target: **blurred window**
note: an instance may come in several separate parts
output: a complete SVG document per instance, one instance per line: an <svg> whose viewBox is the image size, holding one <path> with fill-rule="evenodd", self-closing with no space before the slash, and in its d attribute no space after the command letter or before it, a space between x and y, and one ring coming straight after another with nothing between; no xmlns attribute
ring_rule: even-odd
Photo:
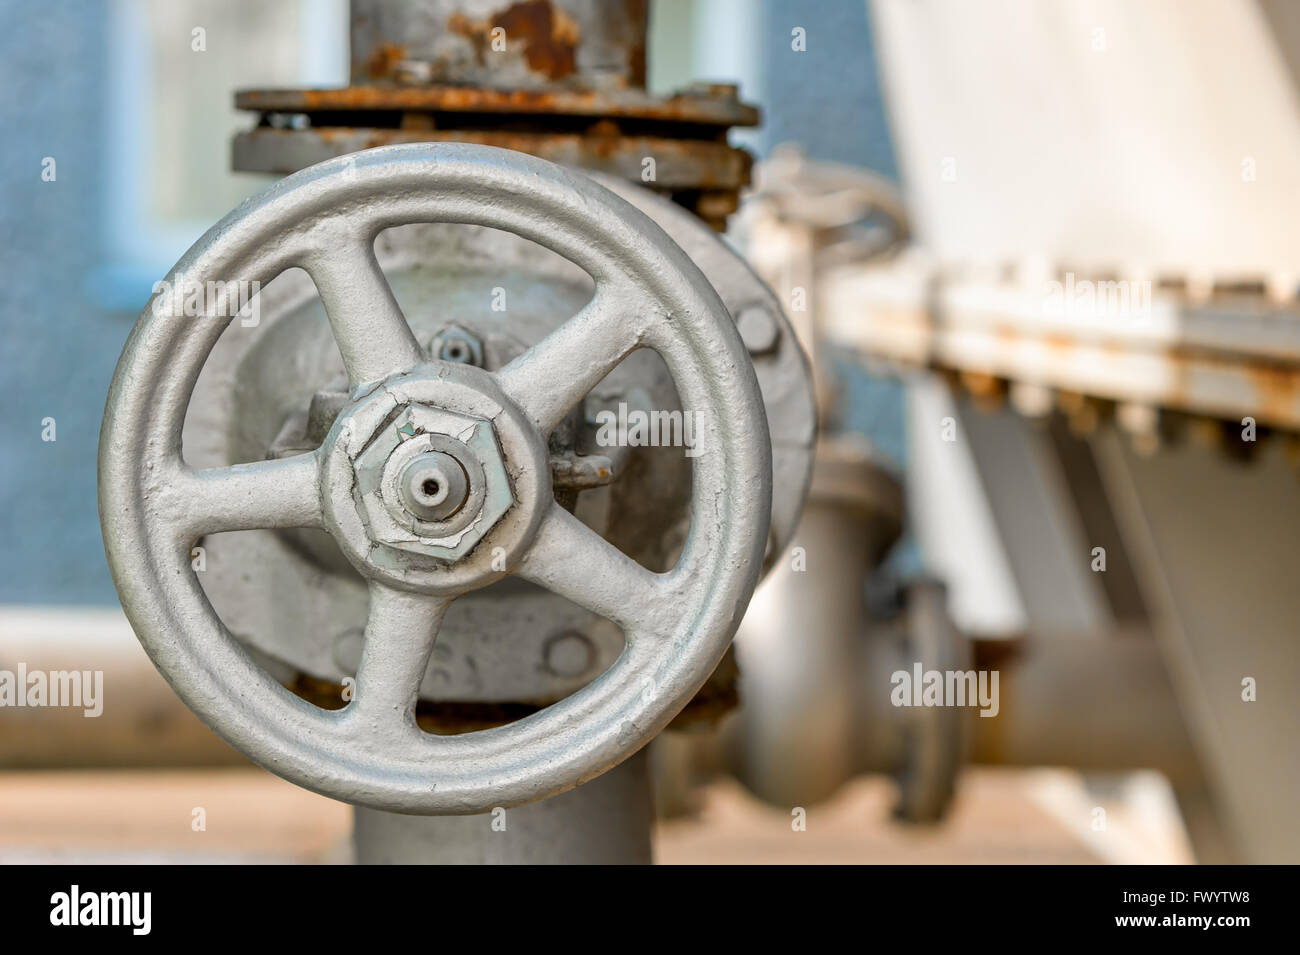
<svg viewBox="0 0 1300 955"><path fill-rule="evenodd" d="M91 284L98 303L111 310L139 311L153 286L198 237L239 202L269 185L269 177L230 171L230 144L234 132L250 127L255 118L232 107L235 90L250 87L346 85L348 69L348 0L112 0L107 41L109 45L105 109L105 263Z"/></svg>

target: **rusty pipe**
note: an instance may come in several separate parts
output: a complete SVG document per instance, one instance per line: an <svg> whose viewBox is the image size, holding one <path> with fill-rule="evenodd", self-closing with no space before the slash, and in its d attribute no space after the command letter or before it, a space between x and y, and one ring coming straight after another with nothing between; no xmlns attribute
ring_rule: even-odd
<svg viewBox="0 0 1300 955"><path fill-rule="evenodd" d="M645 87L648 0L434 0L351 0L351 82L355 86L379 83L460 85L484 88L540 90L555 87L601 90Z"/></svg>

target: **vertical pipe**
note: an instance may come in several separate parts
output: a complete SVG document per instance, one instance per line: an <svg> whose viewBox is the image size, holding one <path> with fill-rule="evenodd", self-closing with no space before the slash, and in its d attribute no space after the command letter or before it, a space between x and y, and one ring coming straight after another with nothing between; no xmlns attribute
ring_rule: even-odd
<svg viewBox="0 0 1300 955"><path fill-rule="evenodd" d="M581 786L560 795L525 806L478 815L460 816L410 816L356 807L354 837L357 864L649 864L651 860L651 800L646 751L642 750L615 768Z"/></svg>

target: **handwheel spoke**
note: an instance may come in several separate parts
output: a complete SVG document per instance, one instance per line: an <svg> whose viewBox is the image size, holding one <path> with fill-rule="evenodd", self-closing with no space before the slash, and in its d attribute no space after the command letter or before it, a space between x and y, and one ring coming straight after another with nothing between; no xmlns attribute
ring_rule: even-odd
<svg viewBox="0 0 1300 955"><path fill-rule="evenodd" d="M583 607L615 623L626 631L652 629L655 618L665 611L668 596L665 576L650 571L622 552L557 504L552 504L517 574Z"/></svg>
<svg viewBox="0 0 1300 955"><path fill-rule="evenodd" d="M319 251L306 265L321 297L352 386L378 381L392 374L408 370L426 358L409 326L376 259L372 243L350 235L346 240Z"/></svg>
<svg viewBox="0 0 1300 955"><path fill-rule="evenodd" d="M632 298L611 288L600 288L593 299L576 315L512 361L497 373L500 386L524 411L543 434L549 434L568 412L628 354L642 343L647 317L636 313L631 304Z"/></svg>
<svg viewBox="0 0 1300 955"><path fill-rule="evenodd" d="M355 707L360 717L380 731L412 716L417 698L449 599L403 591L372 581L370 587L370 603L362 657L357 673L356 698L349 708Z"/></svg>
<svg viewBox="0 0 1300 955"><path fill-rule="evenodd" d="M191 540L208 533L265 528L321 527L323 520L320 501L318 455L311 452L286 458L194 471L182 471L174 483L171 498L175 521Z"/></svg>

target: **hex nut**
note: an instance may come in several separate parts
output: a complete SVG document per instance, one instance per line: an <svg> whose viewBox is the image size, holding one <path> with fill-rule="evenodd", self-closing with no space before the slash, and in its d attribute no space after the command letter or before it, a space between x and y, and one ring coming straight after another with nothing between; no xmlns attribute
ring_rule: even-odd
<svg viewBox="0 0 1300 955"><path fill-rule="evenodd" d="M596 651L591 641L586 635L575 630L567 630L549 638L543 648L544 667L554 675L562 677L577 677L589 671L596 660Z"/></svg>
<svg viewBox="0 0 1300 955"><path fill-rule="evenodd" d="M409 402L363 443L363 450L351 460L355 478L353 496L375 542L408 553L423 555L454 562L469 553L491 530L514 504L514 493L492 423L486 420ZM411 462L427 454L449 455L463 466L468 486L464 504L444 520L428 520L408 508L401 480Z"/></svg>
<svg viewBox="0 0 1300 955"><path fill-rule="evenodd" d="M482 343L476 335L460 325L450 325L435 336L430 345L430 355L440 360L483 367L484 361L484 353Z"/></svg>

